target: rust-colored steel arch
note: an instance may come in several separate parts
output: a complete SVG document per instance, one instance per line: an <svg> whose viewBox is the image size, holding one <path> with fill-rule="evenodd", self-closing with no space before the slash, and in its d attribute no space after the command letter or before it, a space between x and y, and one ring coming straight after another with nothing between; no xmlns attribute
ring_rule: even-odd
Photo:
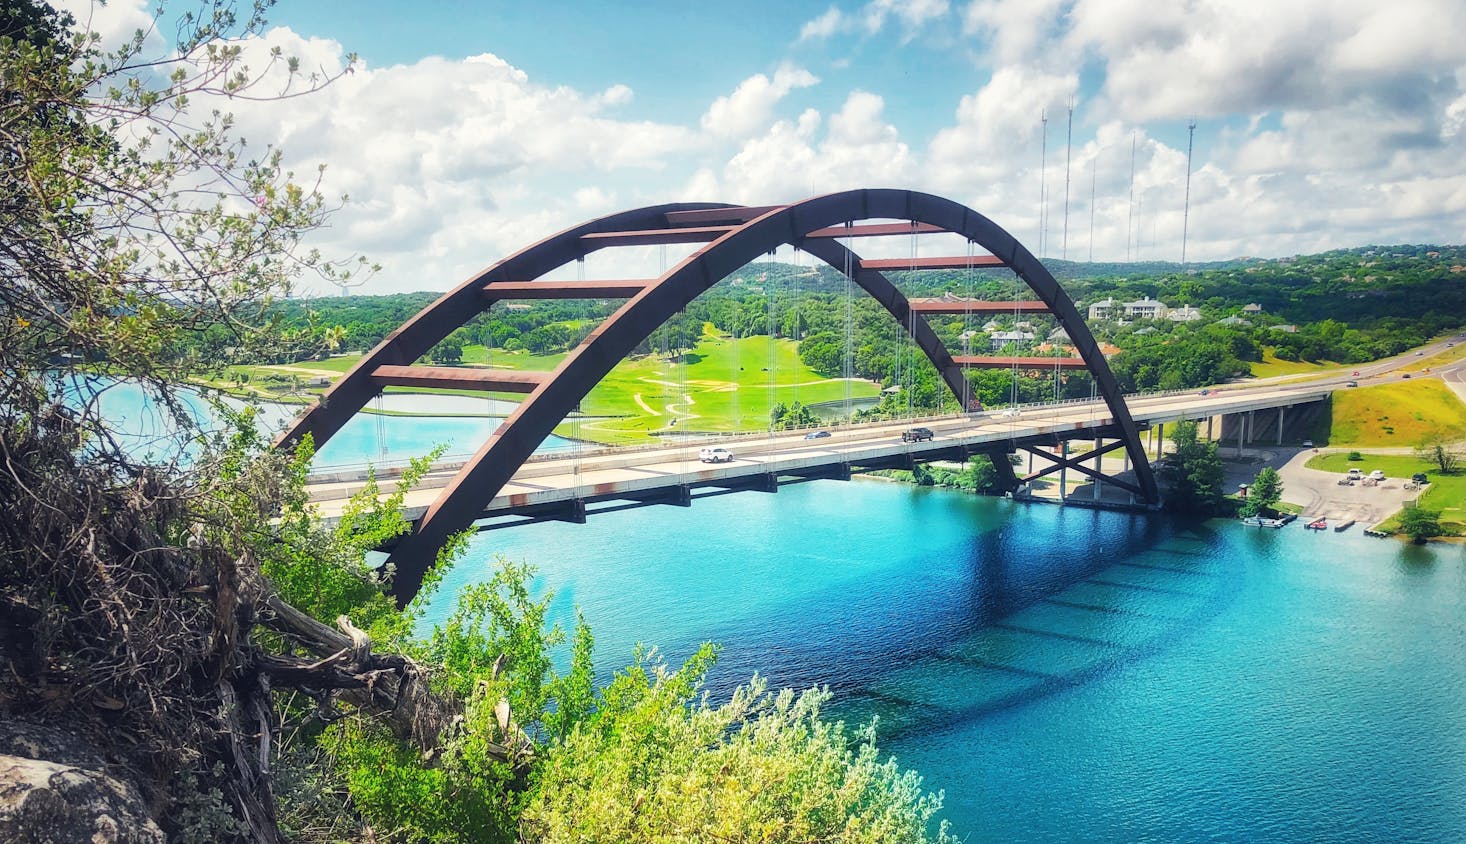
<svg viewBox="0 0 1466 844"><path fill-rule="evenodd" d="M604 217L566 230L501 261L440 298L381 343L277 440L286 447L309 432L319 447L384 386L396 383L444 383L455 379L467 386L528 392L528 396L463 467L389 557L396 570L393 592L404 601L416 593L437 551L450 536L472 524L523 463L594 386L645 338L716 282L780 245L793 244L844 273L882 304L911 335L964 407L971 407L970 388L961 362L953 357L920 314L950 312L961 304L911 302L880 270L1006 266L1023 279L1067 333L1097 385L1135 467L1138 492L1151 503L1158 500L1157 488L1135 425L1107 363L1071 300L1041 263L1012 236L983 215L940 196L898 189L865 189L825 195L784 206L750 207L714 204L656 205ZM514 379L409 365L454 330L501 298L628 298L625 302L552 371L539 378ZM704 243L708 244L655 280L615 282L538 282L533 279L602 247L658 243ZM841 242L841 238L939 231L958 234L990 253L986 255L942 258L862 260ZM854 225L854 220L901 219L910 223Z"/></svg>

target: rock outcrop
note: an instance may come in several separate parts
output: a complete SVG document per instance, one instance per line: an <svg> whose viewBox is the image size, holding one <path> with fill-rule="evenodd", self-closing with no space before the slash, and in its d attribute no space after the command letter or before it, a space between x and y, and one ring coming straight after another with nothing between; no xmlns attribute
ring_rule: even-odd
<svg viewBox="0 0 1466 844"><path fill-rule="evenodd" d="M113 772L82 741L55 728L22 722L0 720L0 841L22 844L57 844L77 842L100 844L161 844L165 839L135 785Z"/></svg>

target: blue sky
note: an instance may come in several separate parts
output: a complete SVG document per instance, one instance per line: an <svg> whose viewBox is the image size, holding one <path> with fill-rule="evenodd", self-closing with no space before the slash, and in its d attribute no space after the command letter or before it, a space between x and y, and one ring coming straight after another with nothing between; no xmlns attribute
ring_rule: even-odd
<svg viewBox="0 0 1466 844"><path fill-rule="evenodd" d="M1170 0L832 0L774 3L403 3L282 0L249 56L277 46L309 69L337 72L350 51L362 57L354 71L318 95L272 104L230 104L252 145L277 144L300 173L327 164L323 189L352 197L318 244L325 250L367 254L385 267L368 290L444 289L514 249L583 219L637 205L683 200L774 203L839 189L875 186L910 187L950 196L991 217L1049 258L1180 258L1188 120L1197 121L1187 251L1192 259L1287 255L1369 243L1466 242L1466 5L1457 0ZM115 0L94 15L98 31L123 31L148 18L144 0ZM1065 152L1072 161L1068 250L1061 235ZM1076 103L1072 149L1065 150L1065 108ZM1040 114L1049 113L1047 157L1040 168ZM1134 204L1130 200L1132 143L1135 149Z"/></svg>
<svg viewBox="0 0 1466 844"><path fill-rule="evenodd" d="M952 92L981 86L989 73L960 39L934 37L908 42L857 33L834 42L798 39L801 26L831 8L829 2L739 2L736 6L685 2L529 3L422 3L405 15L402 3L286 0L275 7L270 19L306 35L335 38L375 66L411 63L431 54L457 60L489 51L548 84L591 90L617 82L637 91L637 116L672 122L731 90L753 72L772 73L784 60L815 71L830 87L866 89L885 97L888 113L918 139L928 137L944 124L957 102ZM789 107L817 106L825 96L812 91L791 97Z"/></svg>

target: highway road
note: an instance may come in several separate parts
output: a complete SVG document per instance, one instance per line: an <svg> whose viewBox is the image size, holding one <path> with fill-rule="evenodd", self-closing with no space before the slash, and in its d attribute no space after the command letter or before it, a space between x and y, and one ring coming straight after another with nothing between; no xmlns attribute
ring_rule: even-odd
<svg viewBox="0 0 1466 844"><path fill-rule="evenodd" d="M634 496L681 485L704 486L724 482L733 485L766 475L807 475L832 466L878 461L907 453L915 459L960 445L978 450L1019 440L1065 436L1114 424L1101 400L1022 407L1015 416L1000 410L958 416L832 427L827 438L806 439L804 432L740 436L654 447L585 450L578 454L555 453L526 462L487 508L487 515L588 497ZM1352 381L1380 383L1407 378L1401 367L1451 347L1465 335L1392 358L1322 376L1285 376L1174 394L1130 396L1126 402L1137 422L1152 425L1289 406L1323 399ZM363 487L359 473L314 478L309 491L323 518L335 518L348 497ZM406 497L405 508L410 519L422 515L452 478L457 466L439 467ZM705 464L698 461L698 448L712 443L726 447L735 455L730 463ZM1459 392L1466 391L1466 361L1434 371ZM902 443L901 432L914 424L930 428L936 436L929 442Z"/></svg>

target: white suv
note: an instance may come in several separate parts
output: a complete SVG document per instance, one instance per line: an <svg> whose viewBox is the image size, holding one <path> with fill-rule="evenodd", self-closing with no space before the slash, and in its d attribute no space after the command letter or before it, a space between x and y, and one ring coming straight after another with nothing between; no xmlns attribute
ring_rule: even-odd
<svg viewBox="0 0 1466 844"><path fill-rule="evenodd" d="M705 447L700 450L699 455L699 461L706 463L711 463L732 462L734 458L731 452L725 448L721 447Z"/></svg>

